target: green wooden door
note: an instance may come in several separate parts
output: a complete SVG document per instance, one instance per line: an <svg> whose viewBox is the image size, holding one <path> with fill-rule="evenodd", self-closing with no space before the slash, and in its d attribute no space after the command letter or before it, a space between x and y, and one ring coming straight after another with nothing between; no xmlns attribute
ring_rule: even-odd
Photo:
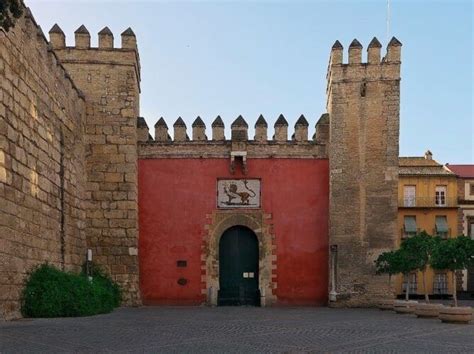
<svg viewBox="0 0 474 354"><path fill-rule="evenodd" d="M260 306L260 296L258 282L258 263L259 259L258 250L258 241L256 236L250 229L240 226L234 226L225 231L220 240L219 247L219 275L220 289L218 295L218 305L231 305L235 306L244 305Z"/></svg>

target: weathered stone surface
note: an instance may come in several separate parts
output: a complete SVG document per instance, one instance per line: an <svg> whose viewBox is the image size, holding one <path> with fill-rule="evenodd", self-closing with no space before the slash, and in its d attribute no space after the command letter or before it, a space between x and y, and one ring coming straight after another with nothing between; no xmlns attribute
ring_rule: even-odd
<svg viewBox="0 0 474 354"><path fill-rule="evenodd" d="M186 132L186 125L180 116L173 125L174 131L174 140L177 141L184 141L189 140L189 139Z"/></svg>
<svg viewBox="0 0 474 354"><path fill-rule="evenodd" d="M139 143L138 150L140 159L157 158L188 158L192 157L199 158L228 158L233 150L232 142L227 140L217 141L199 141L167 142L149 141L146 143ZM327 158L327 150L325 144L321 144L311 141L300 142L294 141L278 142L270 140L268 141L249 141L241 142L241 149L245 149L248 158L264 158L268 157L285 158Z"/></svg>
<svg viewBox="0 0 474 354"><path fill-rule="evenodd" d="M58 48L55 52L71 77L84 94L86 99L86 179L94 185L86 184L86 208L88 215L86 223L87 246L91 248L94 256L99 254L103 257L95 257L94 261L105 268L122 287L124 291L124 300L126 304L133 305L140 303L138 284L138 256L128 252L129 247L137 247L138 236L137 193L137 142L138 138L137 119L139 115L139 96L140 68L134 34L129 30L124 32L121 37L131 46L124 48L113 49L110 42L113 36L105 28L100 34L99 39L103 36L98 49L83 50L87 47L81 42L81 49L77 47L62 49ZM140 124L140 142L148 136L148 128ZM112 242L107 236L124 231L124 235ZM113 247L116 243L127 247ZM78 33L83 34L84 30Z"/></svg>
<svg viewBox="0 0 474 354"><path fill-rule="evenodd" d="M113 34L109 28L105 27L98 33L99 37L99 48L105 48L112 49L114 45L114 39Z"/></svg>
<svg viewBox="0 0 474 354"><path fill-rule="evenodd" d="M295 124L295 127L294 140L299 141L307 141L308 139L308 128L309 124L304 116L305 115L301 115Z"/></svg>
<svg viewBox="0 0 474 354"><path fill-rule="evenodd" d="M197 141L207 140L207 138L205 132L206 127L205 124L202 119L198 116L195 120L192 125L192 140Z"/></svg>
<svg viewBox="0 0 474 354"><path fill-rule="evenodd" d="M274 125L275 133L273 140L282 142L286 142L288 139L288 123L284 117L281 113Z"/></svg>
<svg viewBox="0 0 474 354"><path fill-rule="evenodd" d="M212 140L221 141L221 140L225 140L224 123L221 117L217 116L215 120L213 121L212 126Z"/></svg>
<svg viewBox="0 0 474 354"><path fill-rule="evenodd" d="M248 125L247 123L241 115L239 115L234 121L231 125L231 140L234 141L247 141L248 139Z"/></svg>
<svg viewBox="0 0 474 354"><path fill-rule="evenodd" d="M254 140L256 141L263 142L267 141L267 131L268 125L265 119L264 119L263 115L260 115L257 120L254 127L255 129L255 136Z"/></svg>
<svg viewBox="0 0 474 354"><path fill-rule="evenodd" d="M168 127L163 117L161 117L157 122L154 127L155 129L155 140L158 141L168 141ZM144 140L140 140L138 141L142 141Z"/></svg>
<svg viewBox="0 0 474 354"><path fill-rule="evenodd" d="M375 275L374 261L380 253L395 247L397 231L397 199L399 131L400 63L390 62L361 64L356 62L359 55L360 45L354 42L349 51L353 57L349 64L342 64L339 57L340 46L333 48L328 72L327 107L329 115L330 133L329 151L330 171L330 244L337 247L336 290L338 294L337 300L330 304L334 306L372 306L378 298L391 296L386 277Z"/></svg>
<svg viewBox="0 0 474 354"><path fill-rule="evenodd" d="M0 30L0 320L20 317L20 295L26 273L36 265L47 262L63 269L78 271L84 259L86 250L84 193L85 155L84 139L85 123L85 103L81 93L72 82L64 68L59 64L55 55L48 49L48 45L32 17L29 15L20 19L16 26L6 34ZM57 46L61 45L65 35L57 25L51 30Z"/></svg>

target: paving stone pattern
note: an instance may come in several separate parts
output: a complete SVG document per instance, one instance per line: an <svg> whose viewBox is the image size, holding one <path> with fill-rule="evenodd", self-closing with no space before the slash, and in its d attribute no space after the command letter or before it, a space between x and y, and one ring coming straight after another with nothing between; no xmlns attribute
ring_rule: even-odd
<svg viewBox="0 0 474 354"><path fill-rule="evenodd" d="M419 319L411 315L399 315L374 309L285 308L205 307L143 307L139 308L122 308L111 314L82 318L74 318L23 320L0 323L0 353L31 352L168 352L172 353L201 352L223 353L242 352L333 352L370 353L381 352L404 353L409 352L474 353L474 324L464 325L444 324L435 319Z"/></svg>

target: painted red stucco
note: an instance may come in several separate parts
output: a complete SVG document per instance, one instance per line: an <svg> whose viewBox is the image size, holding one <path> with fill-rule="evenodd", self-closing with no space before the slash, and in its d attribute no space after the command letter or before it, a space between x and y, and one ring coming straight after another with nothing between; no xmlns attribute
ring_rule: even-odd
<svg viewBox="0 0 474 354"><path fill-rule="evenodd" d="M141 159L139 163L139 235L140 285L144 304L200 304L203 300L201 293L201 244L205 233L206 215L216 209L216 178L229 178L244 177L239 173L229 174L229 159ZM249 159L247 178L261 178L263 211L272 214L273 228L277 246L277 276L278 286L276 290L279 305L321 305L327 301L328 278L328 194L329 190L328 159ZM177 268L176 260L187 260L187 268ZM185 286L178 285L177 280L182 277L189 281Z"/></svg>

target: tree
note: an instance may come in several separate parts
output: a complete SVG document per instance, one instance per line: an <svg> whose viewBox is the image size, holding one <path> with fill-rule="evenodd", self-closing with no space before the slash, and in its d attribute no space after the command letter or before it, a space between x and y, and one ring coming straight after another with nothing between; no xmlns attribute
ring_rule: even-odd
<svg viewBox="0 0 474 354"><path fill-rule="evenodd" d="M456 290L456 277L454 273L457 270L463 270L470 266L474 265L474 240L471 239L465 236L457 236L459 237L438 241L434 247L431 259L431 267L438 270L449 270L453 272L453 294L454 306L458 306Z"/></svg>
<svg viewBox="0 0 474 354"><path fill-rule="evenodd" d="M395 252L394 258L393 260L394 264L394 268L400 273L407 277L407 286L405 296L406 301L410 300L409 299L409 295L410 283L409 274L415 270L417 270L419 262L417 254L413 250L409 248L401 248Z"/></svg>
<svg viewBox="0 0 474 354"><path fill-rule="evenodd" d="M23 11L23 7L19 0L0 0L0 25L7 33L11 27L13 27L17 19L22 15Z"/></svg>
<svg viewBox="0 0 474 354"><path fill-rule="evenodd" d="M400 273L398 272L400 271L396 268L397 264L396 257L397 255L395 251L390 251L381 253L375 261L376 270L376 274L389 274L389 286L391 289L391 279L392 275Z"/></svg>
<svg viewBox="0 0 474 354"><path fill-rule="evenodd" d="M394 251L385 252L380 255L375 262L377 274L389 274L389 283L390 285L392 275L402 273L404 276L408 276L410 272L417 269L419 263L417 258L417 254L410 248L401 249ZM409 298L409 282L406 290L406 300L410 299Z"/></svg>
<svg viewBox="0 0 474 354"><path fill-rule="evenodd" d="M413 258L414 255L414 262L416 262L416 270L422 271L422 276L425 299L426 302L429 303L429 298L427 289L426 284L426 271L428 266L429 266L432 254L435 244L439 238L432 237L424 231L414 236L406 239L401 243L401 248L407 251Z"/></svg>

